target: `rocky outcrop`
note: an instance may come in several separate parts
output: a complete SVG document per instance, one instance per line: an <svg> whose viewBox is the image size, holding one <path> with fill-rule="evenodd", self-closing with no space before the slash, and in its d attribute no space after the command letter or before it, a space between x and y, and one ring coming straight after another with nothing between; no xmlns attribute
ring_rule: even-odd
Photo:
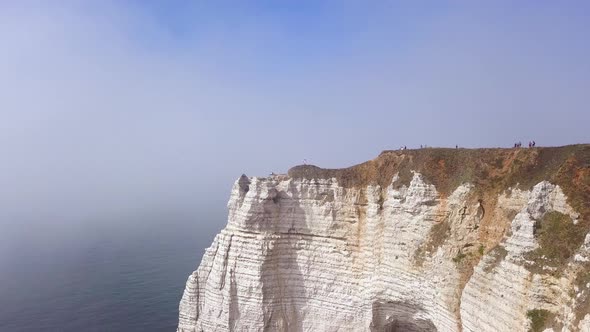
<svg viewBox="0 0 590 332"><path fill-rule="evenodd" d="M472 150L448 151L437 160L429 160L428 154L438 156L435 149L385 153L375 160L345 170L324 170L310 166L294 168L289 175L276 175L265 178L241 176L234 185L228 205L228 223L206 251L199 267L188 279L180 306L179 331L521 331L539 328L556 331L588 330L590 319L588 288L590 284L590 239L584 199L590 177L584 170L588 148L584 146L552 158L556 165L538 175L536 168L543 156L543 150L485 151ZM544 232L548 227L585 232L579 243L552 243ZM519 176L522 172L524 166L532 176L544 178L527 188ZM567 254L552 256L562 246L576 249ZM575 173L578 179L561 176L562 172ZM482 181L484 170L492 180ZM546 221L548 215L561 218ZM436 163L434 169L423 163Z"/></svg>

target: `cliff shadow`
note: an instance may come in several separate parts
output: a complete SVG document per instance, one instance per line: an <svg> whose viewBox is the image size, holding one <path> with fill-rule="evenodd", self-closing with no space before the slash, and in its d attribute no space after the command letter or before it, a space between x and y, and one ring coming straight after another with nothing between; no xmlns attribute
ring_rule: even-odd
<svg viewBox="0 0 590 332"><path fill-rule="evenodd" d="M305 318L308 299L305 282L308 278L309 264L312 252L308 250L314 238L310 233L305 212L301 205L301 194L295 186L291 184L290 191L291 195L278 191L276 195L265 202L265 219L262 224L266 227L263 231L267 232L266 253L261 267L264 326L264 331L289 331L295 332L304 331L302 323Z"/></svg>
<svg viewBox="0 0 590 332"><path fill-rule="evenodd" d="M420 313L427 314L422 307L414 303L399 301L377 301L372 303L372 320L370 328L370 332L435 332L438 330L431 320L420 317Z"/></svg>

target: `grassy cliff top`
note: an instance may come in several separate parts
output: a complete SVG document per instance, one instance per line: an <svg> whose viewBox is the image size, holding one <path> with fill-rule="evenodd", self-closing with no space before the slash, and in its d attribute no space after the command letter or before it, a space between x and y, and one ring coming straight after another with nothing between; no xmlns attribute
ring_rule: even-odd
<svg viewBox="0 0 590 332"><path fill-rule="evenodd" d="M474 149L428 148L413 150L384 151L375 159L348 168L338 169L324 169L309 165L296 166L289 170L289 177L296 178L314 179L321 178L336 178L341 186L363 190L370 183L380 185L382 190L391 184L396 172L400 176L392 186L397 187L410 184L413 170L422 174L425 181L434 184L442 197L446 197L460 185L467 182L475 185L468 198L472 202L483 202L489 210L493 211L499 195L510 188L519 188L525 190L544 180L560 186L567 198L569 203L580 215L578 224L563 222L563 216L549 214L545 220L540 220L540 228L545 230L536 233L541 247L530 255L529 259L543 261L536 265L541 266L549 263L558 268L565 266L577 248L583 243L585 235L590 231L590 144L558 147L515 148L508 149L496 148ZM482 221L481 239L490 248L498 244L503 234L495 231L498 227L487 227L492 221ZM549 258L553 262L545 262Z"/></svg>
<svg viewBox="0 0 590 332"><path fill-rule="evenodd" d="M288 173L290 177L311 179L326 178L336 178L341 185L348 188L363 188L370 184L377 184L384 188L392 184L393 177L397 173L399 177L394 186L408 185L412 178L412 170L422 174L427 182L434 184L442 197L449 196L460 184L468 182L474 184L474 196L496 196L509 188L529 189L536 184L544 180L559 185L567 196L570 204L590 222L590 143L558 147L457 149L449 148L430 148L407 150L384 151L377 158L351 167L339 169L325 169L310 165L301 165L291 168Z"/></svg>
<svg viewBox="0 0 590 332"><path fill-rule="evenodd" d="M483 189L505 189L518 186L524 190L545 179L568 188L568 184L582 185L590 174L590 144L557 147L515 148L488 148L476 149L430 148L407 150L393 150L383 151L377 158L351 167L339 169L325 169L311 165L301 165L291 168L288 173L291 178L336 178L343 187L363 187L370 184L378 184L384 187L390 185L395 173L399 174L398 184L408 184L412 176L411 171L416 171L422 174L426 180L434 184L442 195L448 195L462 183L469 182ZM575 177L577 183L572 183Z"/></svg>

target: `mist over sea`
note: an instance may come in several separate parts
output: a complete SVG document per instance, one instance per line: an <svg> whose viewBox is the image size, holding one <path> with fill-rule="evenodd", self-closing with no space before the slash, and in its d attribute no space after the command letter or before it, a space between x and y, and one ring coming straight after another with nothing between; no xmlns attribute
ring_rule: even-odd
<svg viewBox="0 0 590 332"><path fill-rule="evenodd" d="M74 231L65 227L53 229L46 228L40 233L33 229L42 225L29 224L16 231L0 236L2 240L0 260L0 331L174 331L178 321L178 307L187 277L197 266L205 249L210 245L215 234L224 225L226 216L223 211L204 213L211 222L197 221L200 215L180 216L173 214L140 220L102 221L86 222Z"/></svg>

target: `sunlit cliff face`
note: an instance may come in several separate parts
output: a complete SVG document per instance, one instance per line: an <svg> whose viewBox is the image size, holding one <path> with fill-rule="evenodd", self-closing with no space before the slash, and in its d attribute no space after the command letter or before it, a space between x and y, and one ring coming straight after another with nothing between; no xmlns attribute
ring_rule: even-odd
<svg viewBox="0 0 590 332"><path fill-rule="evenodd" d="M179 331L516 331L541 328L574 331L589 327L588 284L590 250L587 204L577 199L588 194L590 178L584 167L590 162L587 146L539 150L431 150L385 153L375 160L344 170L325 170L309 166L294 168L286 175L257 178L242 177L236 181L230 197L228 223L206 252L198 269L189 277L180 307Z"/></svg>

